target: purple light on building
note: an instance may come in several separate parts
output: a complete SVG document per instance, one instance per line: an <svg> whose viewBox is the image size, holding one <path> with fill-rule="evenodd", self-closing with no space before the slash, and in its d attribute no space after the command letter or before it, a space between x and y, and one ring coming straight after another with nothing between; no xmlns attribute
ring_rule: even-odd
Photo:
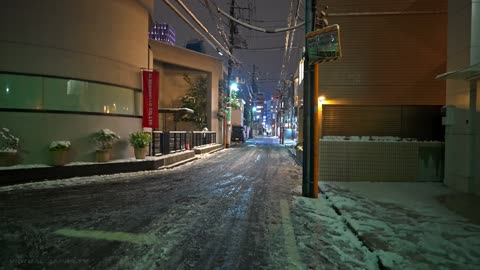
<svg viewBox="0 0 480 270"><path fill-rule="evenodd" d="M155 23L152 29L149 33L149 38L155 40L161 41L172 45L175 45L175 32L173 28L173 27L166 23Z"/></svg>

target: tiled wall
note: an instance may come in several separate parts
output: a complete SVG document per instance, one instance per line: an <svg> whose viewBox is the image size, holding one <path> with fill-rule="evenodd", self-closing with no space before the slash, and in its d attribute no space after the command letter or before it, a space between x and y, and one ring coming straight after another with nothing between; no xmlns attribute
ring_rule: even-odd
<svg viewBox="0 0 480 270"><path fill-rule="evenodd" d="M443 181L443 143L439 142L369 142L347 141L320 141L319 146L319 181Z"/></svg>

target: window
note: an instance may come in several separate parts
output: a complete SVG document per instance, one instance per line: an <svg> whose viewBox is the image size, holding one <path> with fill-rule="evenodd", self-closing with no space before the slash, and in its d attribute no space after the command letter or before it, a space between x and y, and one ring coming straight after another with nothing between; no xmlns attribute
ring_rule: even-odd
<svg viewBox="0 0 480 270"><path fill-rule="evenodd" d="M32 109L39 110L53 110L83 112L109 113L129 115L138 115L135 101L141 98L141 93L128 88L121 87L98 83L76 80L36 76L5 74L0 74L0 108Z"/></svg>

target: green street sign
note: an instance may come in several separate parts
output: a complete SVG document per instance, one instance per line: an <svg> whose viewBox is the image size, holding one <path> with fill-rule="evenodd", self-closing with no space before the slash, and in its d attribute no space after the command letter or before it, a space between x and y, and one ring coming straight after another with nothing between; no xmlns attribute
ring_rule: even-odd
<svg viewBox="0 0 480 270"><path fill-rule="evenodd" d="M306 34L306 49L309 59L309 64L313 64L326 61L335 60L342 56L340 38L340 32L339 25L335 24L321 29L316 31L310 32Z"/></svg>
<svg viewBox="0 0 480 270"><path fill-rule="evenodd" d="M232 109L231 107L227 107L227 124L231 124L231 113Z"/></svg>

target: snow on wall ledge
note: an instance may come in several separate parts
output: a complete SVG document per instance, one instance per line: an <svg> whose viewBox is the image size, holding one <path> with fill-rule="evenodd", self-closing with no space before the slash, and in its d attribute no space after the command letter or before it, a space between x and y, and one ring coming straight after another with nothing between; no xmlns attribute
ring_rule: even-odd
<svg viewBox="0 0 480 270"><path fill-rule="evenodd" d="M382 181L389 182L412 181L443 181L444 167L444 142L400 141L393 137L385 141L375 140L345 140L335 139L329 140L322 139L319 143L319 181Z"/></svg>

